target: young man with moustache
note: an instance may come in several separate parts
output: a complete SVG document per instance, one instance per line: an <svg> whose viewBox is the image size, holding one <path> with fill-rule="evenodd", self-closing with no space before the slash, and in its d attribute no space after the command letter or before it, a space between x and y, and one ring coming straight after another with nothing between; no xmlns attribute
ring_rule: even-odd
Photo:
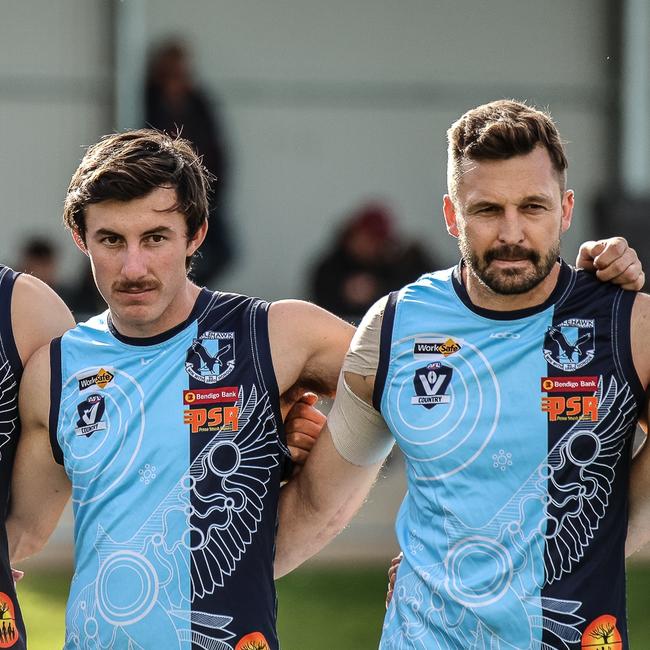
<svg viewBox="0 0 650 650"><path fill-rule="evenodd" d="M373 307L352 340L334 407L303 471L281 496L276 572L281 575L321 548L351 517L350 495L364 496L394 439L406 458L408 490L397 518L396 531L403 555L380 643L385 649L512 648L574 649L610 643L627 648L625 608L625 547L630 504L630 531L635 545L644 533L643 516L648 504L645 473L634 470L629 490L634 432L639 418L646 420L646 391L650 380L649 297L599 282L559 259L560 236L571 226L574 195L566 186L567 160L558 130L547 114L514 101L497 101L468 111L449 130L448 190L443 207L447 231L459 240L461 263L455 268L426 275ZM643 469L649 462L644 449L635 464Z"/></svg>

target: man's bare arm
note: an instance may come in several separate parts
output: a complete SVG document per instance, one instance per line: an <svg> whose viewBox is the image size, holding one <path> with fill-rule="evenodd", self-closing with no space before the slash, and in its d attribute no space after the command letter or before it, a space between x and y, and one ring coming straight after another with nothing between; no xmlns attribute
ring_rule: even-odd
<svg viewBox="0 0 650 650"><path fill-rule="evenodd" d="M50 375L49 346L45 346L33 354L25 369L21 383L19 403L20 407L22 430L14 465L12 484L10 512L6 523L9 542L10 558L12 562L19 561L39 551L46 542L56 525L70 493L70 484L63 467L54 460L51 449L49 435Z"/></svg>
<svg viewBox="0 0 650 650"><path fill-rule="evenodd" d="M650 541L650 445L646 442L633 459L630 477L629 500L629 513L628 532L626 542L626 552L628 556L638 550ZM648 387L650 383L650 308L650 297L646 294L637 294L633 308L631 334L633 359L638 376L646 390L646 401L640 423L647 433L650 411L650 401L648 397Z"/></svg>

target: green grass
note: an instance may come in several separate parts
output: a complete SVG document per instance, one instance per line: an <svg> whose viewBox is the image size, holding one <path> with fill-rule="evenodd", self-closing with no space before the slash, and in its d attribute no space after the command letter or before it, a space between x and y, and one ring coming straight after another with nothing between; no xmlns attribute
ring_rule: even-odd
<svg viewBox="0 0 650 650"><path fill-rule="evenodd" d="M377 647L384 610L383 603L386 567L380 566L376 568L310 568L295 572L278 582L279 606L279 632L283 650L370 650ZM30 650L56 650L62 648L64 615L70 573L62 571L37 572L31 570L19 585L19 596L28 631ZM630 646L633 650L646 650L650 645L650 619L647 615L648 594L650 594L650 565L634 564L628 572L628 603Z"/></svg>

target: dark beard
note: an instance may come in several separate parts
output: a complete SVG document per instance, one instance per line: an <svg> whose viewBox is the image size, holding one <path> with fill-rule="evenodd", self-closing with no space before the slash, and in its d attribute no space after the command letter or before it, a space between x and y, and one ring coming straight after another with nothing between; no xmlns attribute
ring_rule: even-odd
<svg viewBox="0 0 650 650"><path fill-rule="evenodd" d="M459 241L462 257L468 268L479 281L495 293L503 295L513 295L526 293L536 287L548 276L557 260L559 253L560 246L559 242L543 257L536 251L516 245L505 245L488 250L481 258L469 248L467 242L464 238ZM490 268L490 264L494 259L507 260L529 260L532 264L533 269L508 269L498 270Z"/></svg>

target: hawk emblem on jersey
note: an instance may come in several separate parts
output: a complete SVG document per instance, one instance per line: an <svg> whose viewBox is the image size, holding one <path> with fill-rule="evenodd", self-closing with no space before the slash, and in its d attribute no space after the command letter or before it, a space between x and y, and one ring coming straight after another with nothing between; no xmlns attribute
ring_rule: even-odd
<svg viewBox="0 0 650 650"><path fill-rule="evenodd" d="M102 420L105 410L105 403L103 395L93 394L77 406L79 418L76 424L75 433L79 436L84 436L88 437L97 430L104 430L108 426Z"/></svg>
<svg viewBox="0 0 650 650"><path fill-rule="evenodd" d="M220 332L206 331L199 338L195 338L187 352L185 367L188 374L203 383L212 384L221 380L231 373L235 366L235 337L234 332Z"/></svg>
<svg viewBox="0 0 650 650"><path fill-rule="evenodd" d="M450 403L451 397L445 394L452 377L453 368L443 365L439 362L433 362L422 368L416 369L413 381L416 396L411 398L411 404L421 405L428 409L432 409L436 405L444 403Z"/></svg>
<svg viewBox="0 0 650 650"><path fill-rule="evenodd" d="M594 319L571 318L549 328L546 333L544 343L544 356L547 362L557 368L567 372L574 371L581 368L587 364L594 358L595 348L595 323Z"/></svg>

